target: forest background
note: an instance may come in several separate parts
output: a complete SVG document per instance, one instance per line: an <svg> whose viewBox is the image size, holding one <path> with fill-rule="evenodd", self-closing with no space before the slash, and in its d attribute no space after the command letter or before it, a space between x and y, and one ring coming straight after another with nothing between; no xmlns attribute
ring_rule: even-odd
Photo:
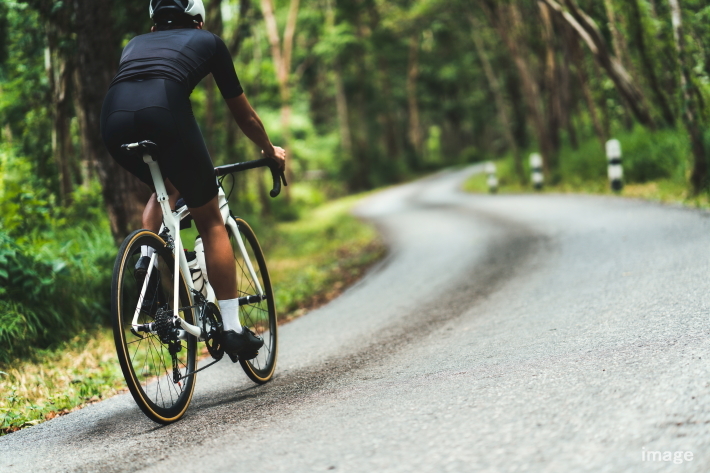
<svg viewBox="0 0 710 473"><path fill-rule="evenodd" d="M547 181L554 186L606 186L605 141L613 136L622 142L626 183L672 187L687 198L707 196L710 135L706 130L710 95L710 5L704 0L207 0L207 29L225 38L249 99L263 119L274 143L286 147L291 157L287 198L272 202L267 197L267 176L238 176L232 201L266 235L275 222L299 220L312 208L342 196L405 180L443 167L493 159L501 159L504 183L528 187L528 153L541 152ZM0 364L59 342L75 332L108 322L110 274L118 241L138 226L148 189L113 163L100 140L99 119L101 104L126 42L150 29L147 0L0 0ZM255 158L258 152L236 128L209 77L192 94L193 107L216 165ZM339 224L324 233L307 237L326 239ZM278 234L268 241L278 245Z"/></svg>

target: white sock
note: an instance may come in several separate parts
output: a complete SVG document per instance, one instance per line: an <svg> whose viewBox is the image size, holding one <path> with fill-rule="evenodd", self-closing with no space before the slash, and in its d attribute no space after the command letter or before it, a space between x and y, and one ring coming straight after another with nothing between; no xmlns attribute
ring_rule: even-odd
<svg viewBox="0 0 710 473"><path fill-rule="evenodd" d="M224 331L233 330L237 333L241 333L243 329L239 319L239 299L232 299L228 300L218 300L223 322Z"/></svg>
<svg viewBox="0 0 710 473"><path fill-rule="evenodd" d="M146 245L142 245L141 248L141 256L146 256L150 258L155 252L155 248ZM154 265L157 269L158 265L158 258L155 258L154 263Z"/></svg>

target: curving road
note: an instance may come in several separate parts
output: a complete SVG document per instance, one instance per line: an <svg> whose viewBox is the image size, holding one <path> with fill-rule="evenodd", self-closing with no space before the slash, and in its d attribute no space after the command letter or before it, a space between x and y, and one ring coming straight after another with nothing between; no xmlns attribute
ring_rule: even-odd
<svg viewBox="0 0 710 473"><path fill-rule="evenodd" d="M336 301L282 328L278 378L258 388L226 360L200 375L195 398L184 420L163 428L146 419L126 394L0 439L0 471L298 472L305 471L389 472L548 471L710 471L710 213L619 198L565 195L471 196L457 191L463 180L480 167L441 174L379 193L362 203L357 212L376 223L392 247L388 258ZM682 464L663 460L667 451Z"/></svg>

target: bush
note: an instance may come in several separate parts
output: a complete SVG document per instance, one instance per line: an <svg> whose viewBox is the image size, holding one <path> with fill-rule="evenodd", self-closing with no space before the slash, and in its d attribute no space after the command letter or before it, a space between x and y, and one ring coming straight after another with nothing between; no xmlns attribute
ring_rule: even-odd
<svg viewBox="0 0 710 473"><path fill-rule="evenodd" d="M0 363L5 363L14 357L31 354L30 348L46 348L73 335L77 330L108 321L110 306L110 280L115 250L110 233L102 237L101 232L87 233L80 229L54 234L54 242L45 244L40 247L21 246L6 233L0 231Z"/></svg>
<svg viewBox="0 0 710 473"><path fill-rule="evenodd" d="M690 156L689 141L687 134L683 129L674 129L658 130L653 132L639 126L630 133L622 135L618 138L622 142L623 162L626 181L640 183L662 179L685 180L685 173Z"/></svg>
<svg viewBox="0 0 710 473"><path fill-rule="evenodd" d="M614 137L620 141L622 147L624 175L625 181L629 183L641 183L663 179L672 179L684 182L690 152L687 135L683 129L669 129L652 131L637 125L632 131L616 133ZM560 154L560 174L563 182L574 183L606 179L607 165L605 150L596 138L590 138L582 143L576 151L566 147Z"/></svg>
<svg viewBox="0 0 710 473"><path fill-rule="evenodd" d="M25 352L24 348L34 341L46 340L56 328L66 329L62 326L62 315L59 310L62 306L57 304L55 278L66 268L58 267L39 261L25 252L6 233L0 233L0 347L0 361L7 361L10 355ZM71 328L72 320L67 320L65 327Z"/></svg>
<svg viewBox="0 0 710 473"><path fill-rule="evenodd" d="M13 358L34 353L33 348L47 348L71 336L84 327L107 321L110 309L110 279L115 251L98 186L77 190L74 195L74 205L66 209L57 206L44 182L30 180L29 163L20 156L9 160L0 159L0 314L0 363L6 363Z"/></svg>

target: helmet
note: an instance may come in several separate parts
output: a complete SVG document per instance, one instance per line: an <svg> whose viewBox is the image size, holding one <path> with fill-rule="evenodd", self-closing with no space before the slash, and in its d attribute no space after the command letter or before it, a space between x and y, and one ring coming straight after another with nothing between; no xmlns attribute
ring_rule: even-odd
<svg viewBox="0 0 710 473"><path fill-rule="evenodd" d="M182 13L190 17L195 21L204 21L205 17L205 8L202 0L150 0L150 18L152 19L159 13L165 13L169 12Z"/></svg>

